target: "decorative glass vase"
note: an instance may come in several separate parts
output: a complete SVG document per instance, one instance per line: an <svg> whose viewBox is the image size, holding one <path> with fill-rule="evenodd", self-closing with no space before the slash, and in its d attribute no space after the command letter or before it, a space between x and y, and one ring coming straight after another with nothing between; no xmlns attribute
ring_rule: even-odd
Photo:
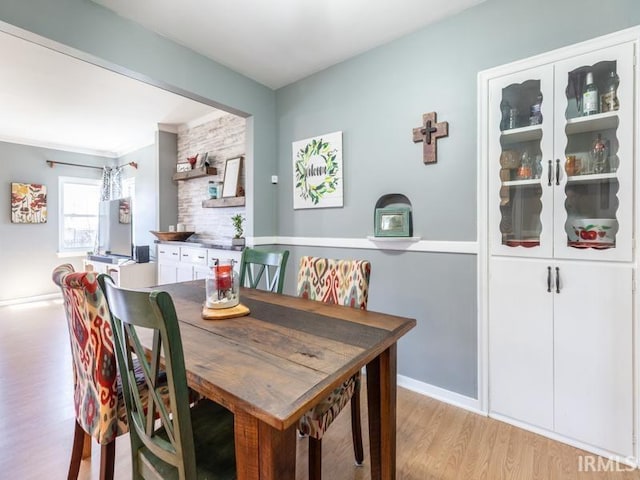
<svg viewBox="0 0 640 480"><path fill-rule="evenodd" d="M233 268L235 261L231 259L215 259L206 277L205 283L206 287L206 301L205 303L207 308L218 309L230 308L239 304L239 280L237 272Z"/></svg>

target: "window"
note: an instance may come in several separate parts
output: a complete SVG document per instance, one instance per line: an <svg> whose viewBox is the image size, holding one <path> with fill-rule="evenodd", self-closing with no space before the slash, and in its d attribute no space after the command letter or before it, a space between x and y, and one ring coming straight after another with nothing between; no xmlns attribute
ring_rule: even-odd
<svg viewBox="0 0 640 480"><path fill-rule="evenodd" d="M130 177L122 179L122 185L121 189L123 198L127 197L131 197L133 201L135 194L135 177Z"/></svg>
<svg viewBox="0 0 640 480"><path fill-rule="evenodd" d="M59 248L60 252L86 251L93 250L98 229L98 222L100 191L100 180L92 179L66 177L59 177Z"/></svg>

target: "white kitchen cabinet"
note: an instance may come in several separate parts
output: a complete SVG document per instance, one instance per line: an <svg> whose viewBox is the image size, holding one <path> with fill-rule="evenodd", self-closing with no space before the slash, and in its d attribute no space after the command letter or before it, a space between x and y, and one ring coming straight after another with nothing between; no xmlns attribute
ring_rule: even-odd
<svg viewBox="0 0 640 480"><path fill-rule="evenodd" d="M98 273L105 273L111 276L117 286L125 288L140 288L152 286L156 284L156 267L154 263L136 263L132 261L121 264L115 264L84 259L83 263L85 271L92 271Z"/></svg>
<svg viewBox="0 0 640 480"><path fill-rule="evenodd" d="M636 84L634 61L638 38L617 39L612 36L480 73L481 157L486 172L488 278L488 397L490 414L553 436L594 451L624 456L637 455L633 448L634 428L634 303L633 278L636 267L634 255L634 219ZM606 93L610 82L617 101L598 95L599 102L594 112L585 114L590 98L582 96L591 77L600 95Z"/></svg>
<svg viewBox="0 0 640 480"><path fill-rule="evenodd" d="M235 270L239 270L239 263L242 251L233 250L218 249L187 245L165 244L159 243L158 248L158 284L164 284L195 280L205 278L211 263L215 258L226 259L232 259L236 261Z"/></svg>

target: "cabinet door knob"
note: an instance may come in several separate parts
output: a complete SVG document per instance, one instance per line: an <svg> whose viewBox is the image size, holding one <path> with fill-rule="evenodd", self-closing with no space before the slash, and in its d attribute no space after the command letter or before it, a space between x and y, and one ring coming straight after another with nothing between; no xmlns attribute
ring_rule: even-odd
<svg viewBox="0 0 640 480"><path fill-rule="evenodd" d="M553 173L552 160L549 160L548 163L548 186L552 186L553 177Z"/></svg>
<svg viewBox="0 0 640 480"><path fill-rule="evenodd" d="M551 268L549 265L547 268L547 292L551 293L552 280L551 277L552 276L551 272Z"/></svg>
<svg viewBox="0 0 640 480"><path fill-rule="evenodd" d="M559 267L555 267L556 277L556 293L559 294L560 292L560 280L559 271Z"/></svg>

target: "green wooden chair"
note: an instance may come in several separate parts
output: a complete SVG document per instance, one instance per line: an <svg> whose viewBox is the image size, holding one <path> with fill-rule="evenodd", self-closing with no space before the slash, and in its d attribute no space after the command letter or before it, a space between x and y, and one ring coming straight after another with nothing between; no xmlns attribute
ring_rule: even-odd
<svg viewBox="0 0 640 480"><path fill-rule="evenodd" d="M272 252L253 249L248 247L243 250L240 266L240 285L252 288L260 288L262 278L264 277L263 289L273 292L282 293L284 283L285 271L289 253L288 249L281 252Z"/></svg>
<svg viewBox="0 0 640 480"><path fill-rule="evenodd" d="M123 386L124 397L130 431L133 479L170 479L189 480L202 479L219 480L236 479L233 415L223 407L208 400L202 400L190 407L182 345L175 308L171 297L167 292L126 290L116 287L108 276L100 275L99 282L106 294L111 313L111 321L118 364ZM142 365L149 392L149 399L146 408L141 404L139 387L134 380L133 359L137 357ZM170 400L170 410L165 406L156 392L162 351ZM143 328L153 330L153 344L151 352L145 352L138 337L138 331ZM160 427L154 420L157 416L160 420Z"/></svg>

